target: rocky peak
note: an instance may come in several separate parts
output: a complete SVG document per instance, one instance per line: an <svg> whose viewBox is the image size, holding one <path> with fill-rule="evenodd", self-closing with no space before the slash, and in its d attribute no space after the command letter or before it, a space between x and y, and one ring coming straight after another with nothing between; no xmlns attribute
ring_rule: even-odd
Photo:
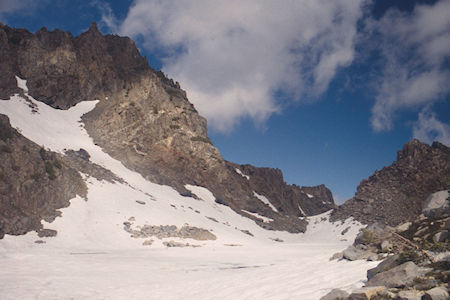
<svg viewBox="0 0 450 300"><path fill-rule="evenodd" d="M86 33L98 34L102 35L101 34L98 29L97 24L95 21L93 21L90 26L88 31Z"/></svg>
<svg viewBox="0 0 450 300"><path fill-rule="evenodd" d="M449 188L450 172L450 149L444 145L437 142L430 146L417 140L411 140L398 153L397 159L393 164L378 171L368 178L362 181L358 187L355 196L333 212L333 218L342 219L352 216L364 223L371 223L375 221L392 225L397 225L409 221L413 221L421 212L425 200L429 194Z"/></svg>
<svg viewBox="0 0 450 300"><path fill-rule="evenodd" d="M412 160L416 159L430 151L430 147L416 139L412 139L412 140L405 144L401 150L397 152L397 161L405 159L409 159Z"/></svg>

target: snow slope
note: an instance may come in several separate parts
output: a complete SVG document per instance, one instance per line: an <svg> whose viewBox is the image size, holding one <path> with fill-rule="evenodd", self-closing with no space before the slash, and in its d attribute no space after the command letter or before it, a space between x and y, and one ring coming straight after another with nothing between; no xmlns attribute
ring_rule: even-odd
<svg viewBox="0 0 450 300"><path fill-rule="evenodd" d="M44 227L57 230L58 236L51 238L40 238L33 232L20 236L6 236L0 243L0 299L232 299L317 299L333 288L352 289L361 286L367 270L377 263L361 262L329 261L329 257L349 245L361 226L351 220L334 224L328 221L328 213L308 218L309 224L306 234L292 234L261 229L253 220L237 214L228 207L216 203L213 194L203 187L189 185L185 186L200 199L183 197L170 187L151 183L102 151L87 134L80 117L95 107L97 101L85 101L66 111L54 109L27 96L26 82L18 78L18 84L28 99L18 95L12 96L9 101L0 101L0 112L9 116L12 126L18 129L25 137L53 151L62 153L69 149L78 150L82 148L89 152L92 161L110 170L127 182L123 183L99 181L82 173L88 186L87 199L77 197L71 200L71 205L61 210L63 216L50 223L43 222ZM130 222L133 229L143 225L175 225L180 227L186 224L208 230L216 236L216 240L203 241L175 238L159 239L154 236L152 246L143 246L144 239L131 237L124 229L123 222ZM201 247L167 248L162 243L171 240ZM350 227L344 236L340 232ZM36 106L33 111L30 102Z"/></svg>

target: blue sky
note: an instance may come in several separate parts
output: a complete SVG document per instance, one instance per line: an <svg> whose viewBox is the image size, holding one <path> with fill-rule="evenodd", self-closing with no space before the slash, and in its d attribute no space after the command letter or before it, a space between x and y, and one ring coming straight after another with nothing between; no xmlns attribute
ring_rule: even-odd
<svg viewBox="0 0 450 300"><path fill-rule="evenodd" d="M301 185L327 184L339 203L351 197L360 181L395 160L397 151L413 137L429 143L436 139L450 146L450 1L374 0L342 0L326 1L310 0L288 1L222 0L211 1L203 0L68 1L0 0L0 21L12 27L25 28L33 32L44 26L51 30L57 28L79 34L88 28L92 21L97 21L102 32L131 36L135 40L142 54L148 57L152 67L162 70L179 82L202 115L208 118L210 137L226 159L234 162L279 168L284 172L286 182Z"/></svg>

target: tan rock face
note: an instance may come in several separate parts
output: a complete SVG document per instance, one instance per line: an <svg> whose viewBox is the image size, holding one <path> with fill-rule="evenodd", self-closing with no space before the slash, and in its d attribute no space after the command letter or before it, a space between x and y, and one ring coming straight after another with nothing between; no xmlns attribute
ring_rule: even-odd
<svg viewBox="0 0 450 300"><path fill-rule="evenodd" d="M384 286L373 286L371 287L364 287L353 291L350 295L348 299L351 300L369 300L374 296L375 296L380 292L386 289L386 287Z"/></svg>

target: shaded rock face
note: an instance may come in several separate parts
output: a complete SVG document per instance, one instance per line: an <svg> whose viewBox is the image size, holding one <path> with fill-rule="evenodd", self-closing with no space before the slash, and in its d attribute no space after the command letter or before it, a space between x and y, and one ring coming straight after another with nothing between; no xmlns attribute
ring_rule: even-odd
<svg viewBox="0 0 450 300"><path fill-rule="evenodd" d="M6 26L0 26L0 65L2 65L2 71L0 75L0 98L7 99L12 93L19 92L14 81L15 75L28 80L27 84L29 88L31 96L56 108L66 109L83 100L101 99L110 94L127 88L133 82L139 78L142 73L149 72L147 61L141 57L133 42L129 39L112 35L102 36L98 31L94 22L88 31L75 38L70 33L57 30L50 32L43 28L34 34L22 29L13 29Z"/></svg>
<svg viewBox="0 0 450 300"><path fill-rule="evenodd" d="M57 209L69 206L69 200L78 195L86 198L87 188L78 172L67 164L61 155L47 151L22 136L10 126L9 119L0 113L0 239L5 234L19 235L34 230L39 231L41 236L52 234L57 234L42 229L41 220L52 222L60 213Z"/></svg>
<svg viewBox="0 0 450 300"><path fill-rule="evenodd" d="M450 172L450 148L437 142L433 143L432 147L417 140L412 140L398 152L397 159L392 165L384 168L361 182L354 197L346 202L332 213L332 220L343 219L352 216L359 221L366 224L378 222L395 226L408 221L413 221L421 212L428 194L449 188Z"/></svg>
<svg viewBox="0 0 450 300"><path fill-rule="evenodd" d="M21 29L13 29L0 24L0 63L2 70L0 77L0 98L8 99L10 95L19 91L16 86L15 75L27 81L30 96L55 108L66 109L83 100L101 100L94 109L83 117L87 132L104 151L121 162L127 167L138 172L150 181L175 187L181 194L188 194L185 184L203 186L210 190L221 204L227 205L238 213L245 214L242 209L272 218L272 222L265 223L255 217L246 215L265 228L295 232L303 232L306 228L306 221L297 218L302 215L297 203L301 203L306 215L324 211L317 204L322 202L305 197L299 188L286 187L281 174L271 182L284 191L284 196L271 199L274 195L258 184L249 184L248 180L236 173L231 164L223 159L218 150L213 146L208 137L206 120L199 115L178 84L150 68L145 58L141 57L133 41L129 38L112 35L101 35L94 22L86 32L75 38L69 33L58 30L50 32L44 28L33 34ZM333 199L325 187L311 188L310 192L331 206ZM275 212L254 195L254 187L260 194L265 195L280 208L280 212ZM77 168L86 164L82 159L75 157L72 152L71 165ZM99 176L113 177L98 168L90 168Z"/></svg>
<svg viewBox="0 0 450 300"><path fill-rule="evenodd" d="M258 168L251 165L235 165L231 164L231 166L236 168L249 178L248 181L251 188L255 192L268 198L278 211L294 216L316 215L327 211L336 207L333 198L331 191L323 185L312 187L299 187L295 185L289 185L284 181L282 172L278 169L266 168Z"/></svg>

